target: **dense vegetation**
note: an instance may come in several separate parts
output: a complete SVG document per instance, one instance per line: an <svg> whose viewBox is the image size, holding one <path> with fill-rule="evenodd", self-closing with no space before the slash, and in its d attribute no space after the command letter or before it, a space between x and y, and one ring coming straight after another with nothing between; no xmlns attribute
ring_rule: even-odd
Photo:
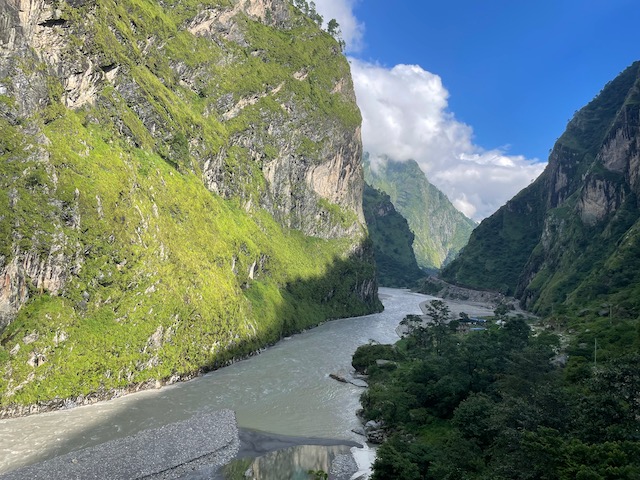
<svg viewBox="0 0 640 480"><path fill-rule="evenodd" d="M502 208L486 219L471 233L468 243L457 258L443 268L441 275L446 281L468 287L494 290L510 296L514 295L518 282L535 246L539 243L544 220L544 215L541 209L532 207L531 205L542 205L545 199L544 182L547 173L543 173L536 183L521 192L508 202L507 206Z"/></svg>
<svg viewBox="0 0 640 480"><path fill-rule="evenodd" d="M640 375L636 367L640 359L640 331L637 322L595 317L584 318L554 317L531 329L522 318L505 318L501 310L486 330L462 334L455 332L456 321L446 324L448 313L444 303L437 302L431 306L437 317L434 324L425 327L410 316L403 323L413 326L412 333L395 345L369 345L360 347L354 357L354 368L369 373L370 388L362 397L365 419L383 421L389 437L378 451L373 480L466 479L548 479L635 479L640 477ZM572 336L556 336L552 331L573 332ZM567 367L562 367L564 354L570 355ZM391 363L376 363L376 359L389 359Z"/></svg>
<svg viewBox="0 0 640 480"><path fill-rule="evenodd" d="M378 283L383 286L394 287L409 287L414 286L417 280L425 275L417 265L413 249L414 235L409 228L406 219L396 211L388 195L365 184L363 196L363 209L368 230L374 249L374 255L376 263Z"/></svg>
<svg viewBox="0 0 640 480"><path fill-rule="evenodd" d="M640 212L638 201L637 156L640 63L635 63L604 88L597 98L575 115L554 147L544 174L476 228L462 254L441 272L446 281L516 295L523 305L546 316L532 331L522 319L501 319L504 324L462 336L439 322L427 328L415 328L412 334L391 348L397 364L393 370L371 366L372 389L363 397L366 417L384 420L390 433L389 441L380 449L374 479L640 479L640 376L636 370L640 357L640 320L638 251Z"/></svg>
<svg viewBox="0 0 640 480"><path fill-rule="evenodd" d="M24 272L27 301L0 335L0 408L48 402L171 381L217 367L277 340L281 336L331 318L362 314L378 309L370 246L357 219L358 206L336 205L297 184L297 203L306 195L318 215L305 215L305 229L337 235L304 236L294 215L272 197L270 212L263 203L267 185L261 166L279 155L295 157L297 164L318 164L328 156L333 144L314 135L356 131L361 118L349 87L349 67L337 41L287 2L280 2L288 12L287 28L276 28L277 17L255 19L240 11L232 27L235 41L225 29L215 40L191 33L187 27L199 14L232 10L232 2L221 0L168 2L99 0L94 2L55 2L60 16L47 27L59 56L43 59L26 50L1 61L18 81L24 74L33 88L16 94L40 99L41 109L23 112L19 98L10 95L11 78L4 79L0 101L0 267ZM79 108L66 108L64 71L69 66L90 64L95 70L87 81L102 79L95 90L87 89L96 98ZM206 162L221 161L218 192L207 188L203 179ZM257 100L224 117L247 97ZM58 69L46 64L52 58L64 64ZM105 71L116 79L107 82Z"/></svg>
<svg viewBox="0 0 640 480"><path fill-rule="evenodd" d="M401 162L386 158L377 158L372 162L365 153L364 164L366 182L375 188L388 194L396 210L406 219L415 236L413 247L418 264L421 268L429 270L438 270L451 261L466 244L475 224L456 209L445 195L429 182L417 163L413 160Z"/></svg>

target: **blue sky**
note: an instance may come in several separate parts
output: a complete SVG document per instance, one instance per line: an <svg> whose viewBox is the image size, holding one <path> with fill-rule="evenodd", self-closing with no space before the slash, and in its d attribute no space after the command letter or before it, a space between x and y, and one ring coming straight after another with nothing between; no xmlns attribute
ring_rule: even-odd
<svg viewBox="0 0 640 480"><path fill-rule="evenodd" d="M449 1L316 0L318 11L327 18L338 18L346 41L359 103L364 116L363 135L364 146L376 154L388 154L400 160L412 158L418 161L430 180L445 192L464 213L477 220L490 214L540 173L556 138L560 136L573 113L591 100L607 82L640 57L640 4L635 0L551 0L523 1L517 0Z"/></svg>

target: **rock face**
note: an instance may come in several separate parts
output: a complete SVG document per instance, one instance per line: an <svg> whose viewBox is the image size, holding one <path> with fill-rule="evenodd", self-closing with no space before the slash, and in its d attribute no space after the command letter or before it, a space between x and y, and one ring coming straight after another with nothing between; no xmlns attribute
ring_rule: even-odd
<svg viewBox="0 0 640 480"><path fill-rule="evenodd" d="M342 64L337 77L322 79L329 82L331 100L351 110L348 128L337 117L315 115L306 101L300 102L291 84L312 82L319 73L302 64L301 69L268 83L259 91L240 96L234 93L221 96L218 114L224 121L232 123L248 110L260 117L259 121L231 136L228 143L214 155L202 159L203 180L209 189L228 198L241 198L248 207L255 203L268 210L286 227L298 229L309 235L328 238L358 233L358 222L363 223L363 215L359 201L362 195L361 169L355 160L361 156L362 151L358 111L354 110L355 100L352 82L347 68ZM222 37L244 46L251 40L238 27L238 16L245 14L262 22L269 21L289 31L295 28L295 21L291 18L289 1L284 0L253 0L249 2L237 2L234 8L228 11L213 10L189 22L189 30L196 35L219 41L221 29L224 33ZM234 176L230 163L239 153L254 162L262 174L255 198L247 189L245 176ZM252 48L248 45L250 53L265 63L278 62L288 52L279 50L269 42ZM323 202L351 213L356 221L336 223ZM191 83L200 73L181 65L179 69L186 82ZM228 51L225 63L240 60ZM340 53L330 49L327 54L340 57ZM287 50L288 45L281 44L276 46Z"/></svg>
<svg viewBox="0 0 640 480"><path fill-rule="evenodd" d="M373 444L381 444L385 442L386 436L386 432L383 423L371 420L364 425L364 429L367 441Z"/></svg>
<svg viewBox="0 0 640 480"><path fill-rule="evenodd" d="M552 150L547 168L535 182L521 192L476 229L462 255L443 272L443 278L471 286L498 289L508 294L515 294L526 308L545 313L559 304L578 305L614 300L622 310L638 311L637 284L639 274L637 256L640 182L638 177L640 173L640 63L636 62L606 86L594 100L576 114Z"/></svg>
<svg viewBox="0 0 640 480"><path fill-rule="evenodd" d="M337 42L285 0L188 1L170 5L154 1L66 0L0 0L0 333L0 361L8 357L7 383L0 386L11 398L51 374L44 366L22 368L32 352L20 347L13 356L15 340L36 329L69 332L68 349L77 352L106 337L119 366L104 364L90 385L107 389L155 379L161 381L220 365L286 333L326 319L379 309L371 248L367 242L363 214L360 121L348 65ZM60 349L42 337L38 350L54 366ZM183 340L195 349L181 362L178 344ZM48 396L62 398L80 393L75 387ZM124 361L121 349L140 352ZM156 332L152 349L146 341Z"/></svg>
<svg viewBox="0 0 640 480"><path fill-rule="evenodd" d="M366 182L389 195L394 206L401 215L405 217L415 236L413 247L418 265L424 269L439 269L450 262L466 244L475 223L456 209L445 195L429 182L417 163L413 160L401 162L388 158L378 158L372 163L366 153L364 165Z"/></svg>

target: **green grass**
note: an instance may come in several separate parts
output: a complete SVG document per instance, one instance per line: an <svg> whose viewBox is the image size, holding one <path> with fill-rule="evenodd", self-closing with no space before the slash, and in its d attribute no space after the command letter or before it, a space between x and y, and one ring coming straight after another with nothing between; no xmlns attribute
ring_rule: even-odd
<svg viewBox="0 0 640 480"><path fill-rule="evenodd" d="M167 6L143 0L99 0L94 6L63 7L63 17L69 21L69 58L77 58L79 41L100 66L118 66L117 84L102 83L93 104L73 112L63 107L64 88L58 78L48 75L49 106L21 122L39 127L49 141L43 145L16 125L0 117L0 265L6 265L16 254L44 262L61 254L65 285L55 296L32 282L28 285L30 299L0 336L0 406L25 405L188 375L220 366L289 334L332 318L368 313L381 307L376 298L364 299L357 293L363 282L373 281L375 273L364 231L331 239L312 238L282 227L260 204L266 188L261 161L300 150L307 165L324 160L322 140L333 132L349 132L359 125L360 115L353 98L332 89L348 76L348 64L334 39L292 11L291 29L277 30L243 16L239 26L249 45L224 40L217 43L188 33L184 25L202 8L230 6L226 0L172 2ZM322 228L348 231L357 219L355 211L314 197L316 211L326 214ZM206 189L201 178L204 163L220 155L223 159L224 184L230 191L225 200ZM236 117L224 123L219 103L231 94L233 104L246 97L260 96L259 101L240 110ZM293 74L306 68L310 73L304 81L293 78ZM25 64L24 69L44 71L43 64ZM296 115L289 115L281 104L293 105ZM304 130L327 133L313 139ZM180 77L178 64L186 66L185 78ZM3 98L1 108L15 108ZM28 362L39 357L38 367ZM280 124L280 133L269 129ZM46 155L33 154L40 148Z"/></svg>
<svg viewBox="0 0 640 480"><path fill-rule="evenodd" d="M352 240L322 240L283 230L264 210L250 217L241 208L208 192L195 174L177 172L158 155L105 142L98 127L84 128L81 116L69 114L47 126L46 134L53 142L51 161L59 171L58 199L79 214L79 229L63 226L65 255L81 264L79 272L60 296L37 295L21 310L17 319L3 332L0 341L6 351L19 344L21 350L3 365L5 375L11 370L10 381L4 381L1 404L25 404L103 389L111 389L219 366L235 356L246 354L287 334L330 318L369 311L372 307L358 302L352 290L357 275L373 275L372 270L358 272L366 265L343 256ZM28 211L34 224L48 223L46 213L33 208ZM47 362L35 368L26 364L33 352L43 354ZM163 334L160 346L149 346L149 339L160 328ZM35 331L39 338L28 345L23 338ZM68 337L57 345L53 338L62 331ZM337 298L335 302L321 300L333 291Z"/></svg>

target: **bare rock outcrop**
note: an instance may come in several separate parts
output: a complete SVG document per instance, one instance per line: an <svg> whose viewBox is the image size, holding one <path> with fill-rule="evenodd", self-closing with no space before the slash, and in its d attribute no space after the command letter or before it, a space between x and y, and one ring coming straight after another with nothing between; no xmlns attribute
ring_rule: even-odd
<svg viewBox="0 0 640 480"><path fill-rule="evenodd" d="M15 316L20 308L29 298L31 289L36 292L47 292L52 295L56 295L64 288L69 272L70 265L67 257L64 253L64 242L52 245L50 252L45 256L41 256L34 252L15 255L7 266L1 267L0 261L0 330L6 326Z"/></svg>

